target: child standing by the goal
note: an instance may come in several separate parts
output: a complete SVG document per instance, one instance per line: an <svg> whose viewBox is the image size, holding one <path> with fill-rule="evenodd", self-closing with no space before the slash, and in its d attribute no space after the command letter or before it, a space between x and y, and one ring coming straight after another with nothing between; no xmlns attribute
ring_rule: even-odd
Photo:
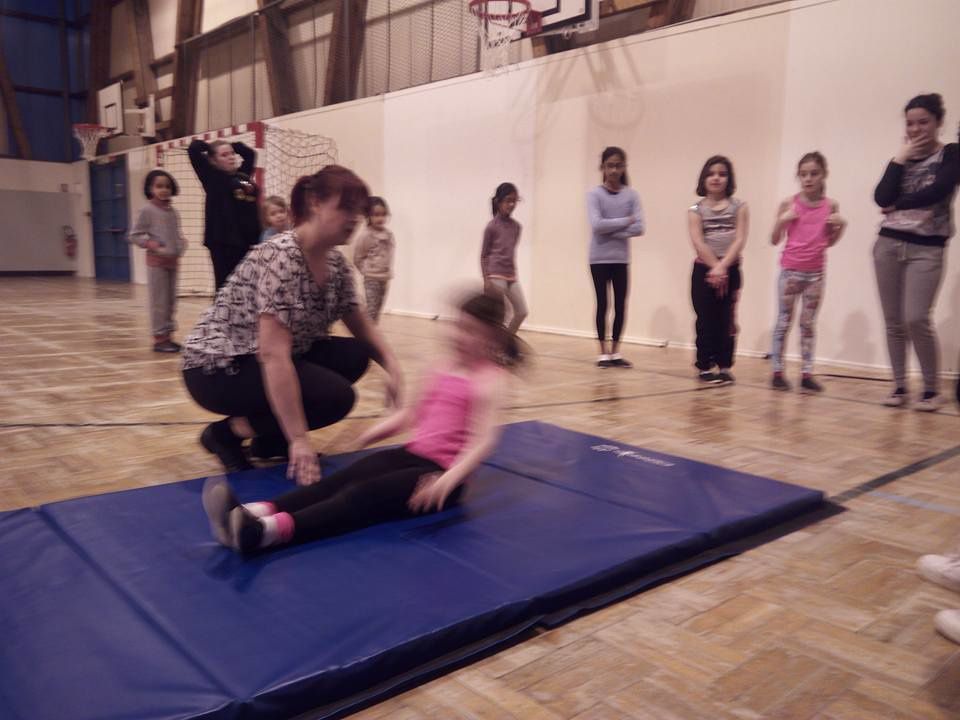
<svg viewBox="0 0 960 720"><path fill-rule="evenodd" d="M394 235L385 225L389 216L389 210L384 198L373 196L369 199L367 215L367 225L357 239L354 254L354 264L363 277L367 311L372 321L378 322L391 278L395 245Z"/></svg>
<svg viewBox="0 0 960 720"><path fill-rule="evenodd" d="M173 177L163 170L153 170L145 178L144 193L149 202L141 211L128 239L147 251L146 263L147 267L150 313L155 352L178 353L182 347L170 338L175 327L174 316L176 301L176 287L179 258L185 251L187 242L180 230L178 213L171 205L171 198L178 194L178 187Z"/></svg>
<svg viewBox="0 0 960 720"><path fill-rule="evenodd" d="M260 224L258 203L259 189L252 179L256 152L240 142L230 143L224 140L217 140L210 144L195 138L188 147L188 154L195 172L205 191L205 213L204 244L209 250L213 267L216 291L221 288L230 274L245 256L250 247L257 244L260 234Z"/></svg>

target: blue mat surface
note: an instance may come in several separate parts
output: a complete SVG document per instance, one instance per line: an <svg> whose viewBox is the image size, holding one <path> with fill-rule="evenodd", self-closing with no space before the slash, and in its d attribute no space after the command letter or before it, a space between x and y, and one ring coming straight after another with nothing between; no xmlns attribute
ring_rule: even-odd
<svg viewBox="0 0 960 720"><path fill-rule="evenodd" d="M96 496L0 514L0 704L5 720L68 717L75 719L279 718L322 708L317 716L333 714L520 633L550 616L574 614L603 592L824 506L821 492L627 446L534 421L509 425L495 455L472 478L463 504L442 513L385 524L328 540L287 548L246 561L211 542L199 498L202 479ZM289 488L281 467L241 473L230 478L242 500L263 499ZM341 455L324 461L326 474L352 459Z"/></svg>

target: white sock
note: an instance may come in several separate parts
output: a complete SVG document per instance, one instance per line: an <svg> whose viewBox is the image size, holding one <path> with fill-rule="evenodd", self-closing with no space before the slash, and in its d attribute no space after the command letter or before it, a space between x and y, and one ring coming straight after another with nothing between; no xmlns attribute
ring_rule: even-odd
<svg viewBox="0 0 960 720"><path fill-rule="evenodd" d="M276 507L270 502L251 502L243 505L244 508L252 515L258 518L267 517L276 514Z"/></svg>
<svg viewBox="0 0 960 720"><path fill-rule="evenodd" d="M264 530L261 542L261 547L267 547L276 544L279 539L279 528L275 517L271 515L259 518L259 522L263 525Z"/></svg>
<svg viewBox="0 0 960 720"><path fill-rule="evenodd" d="M607 354L600 354L598 361L609 361L611 358L611 356Z"/></svg>
<svg viewBox="0 0 960 720"><path fill-rule="evenodd" d="M618 360L622 358L621 354L618 352L614 353L612 353L609 357L610 360Z"/></svg>

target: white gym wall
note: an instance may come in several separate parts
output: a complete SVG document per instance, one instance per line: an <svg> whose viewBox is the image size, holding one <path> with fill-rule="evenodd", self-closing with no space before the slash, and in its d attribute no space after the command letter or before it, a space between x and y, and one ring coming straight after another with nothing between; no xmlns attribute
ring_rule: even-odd
<svg viewBox="0 0 960 720"><path fill-rule="evenodd" d="M479 275L477 259L483 227L490 217L488 198L499 181L515 181L523 199L516 213L524 228L518 263L531 310L528 326L590 335L593 327L593 292L586 261L588 237L584 195L599 180L598 157L605 144L622 145L629 154L631 182L640 192L648 220L648 235L634 243L626 336L689 345L694 335L689 296L690 250L685 216L702 162L712 153L727 153L735 163L740 196L751 204L752 228L744 262L745 284L739 314L741 352L766 353L774 319L778 251L768 244L777 201L797 190L793 175L797 159L810 149L824 152L831 166L827 192L838 200L850 226L840 244L829 252L826 298L819 317L817 355L822 360L876 368L888 365L870 252L880 217L872 201L873 187L903 136L902 106L916 93L942 92L948 108L943 140L952 142L960 108L960 49L953 37L960 22L960 4L952 0L925 0L922 11L899 0L795 0L712 19L706 19L524 63L494 76L472 75L272 120L277 125L334 137L342 163L353 168L390 203L398 245L397 276L388 299L388 310L432 314L442 311L449 285ZM956 372L960 340L960 279L952 246L935 315L945 370Z"/></svg>

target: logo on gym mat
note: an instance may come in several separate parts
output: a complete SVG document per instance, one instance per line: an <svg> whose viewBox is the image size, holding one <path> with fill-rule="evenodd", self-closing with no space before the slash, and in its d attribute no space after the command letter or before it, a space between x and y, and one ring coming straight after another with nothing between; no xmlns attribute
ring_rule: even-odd
<svg viewBox="0 0 960 720"><path fill-rule="evenodd" d="M605 453L608 452L613 453L620 458L626 457L641 461L650 464L662 467L674 467L674 463L664 460L648 456L633 450L622 449L614 445L603 444L591 446L591 449L597 452Z"/></svg>

